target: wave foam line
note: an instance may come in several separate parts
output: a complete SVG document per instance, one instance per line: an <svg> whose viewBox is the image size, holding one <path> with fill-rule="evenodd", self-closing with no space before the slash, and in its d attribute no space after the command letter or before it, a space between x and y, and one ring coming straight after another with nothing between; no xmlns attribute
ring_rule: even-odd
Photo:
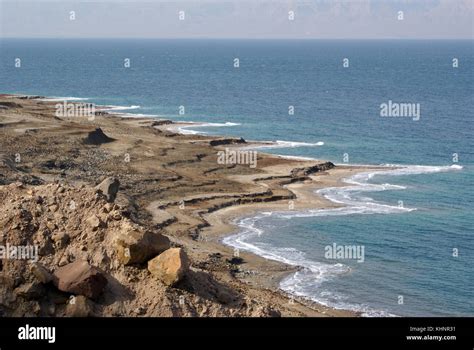
<svg viewBox="0 0 474 350"><path fill-rule="evenodd" d="M293 160L310 161L315 161L318 159L309 157L296 156L282 155L281 155L276 155L281 158Z"/></svg>
<svg viewBox="0 0 474 350"><path fill-rule="evenodd" d="M293 141L289 141L277 140L278 141L269 142L268 144L256 145L248 146L254 149L264 149L285 148L310 147L324 146L324 142L320 141L315 143L297 142Z"/></svg>
<svg viewBox="0 0 474 350"><path fill-rule="evenodd" d="M236 248L250 252L268 259L284 263L296 267L300 267L300 270L282 280L280 284L281 289L293 295L304 297L327 306L339 309L350 310L361 313L366 316L395 316L384 311L373 309L366 305L359 305L348 303L342 301L332 302L326 296L331 293L325 291L318 296L314 294L313 290L318 290L323 282L342 274L346 274L350 271L349 267L341 263L331 264L313 261L306 258L305 253L293 248L281 248L275 247L261 243L252 243L248 242L249 239L257 237L265 233L255 225L261 219L277 214L279 212L265 212L253 217L249 217L241 219L236 223L242 230L237 234L223 238L223 243ZM332 295L331 298L344 299L343 297Z"/></svg>
<svg viewBox="0 0 474 350"><path fill-rule="evenodd" d="M241 125L240 123L227 122L223 123L210 123L204 122L206 123L191 123L188 125L180 126L177 130L179 133L191 135L195 135L200 134L204 135L207 134L206 132L193 130L191 128L214 127L229 127Z"/></svg>
<svg viewBox="0 0 474 350"><path fill-rule="evenodd" d="M339 263L335 265L315 262L306 259L304 253L293 248L279 248L273 247L270 251L266 245L249 243L248 240L257 237L265 233L255 225L261 219L277 214L276 212L266 212L253 217L248 217L240 219L236 224L243 229L237 234L228 236L223 239L223 243L239 249L249 251L265 258L285 263L289 265L303 267L307 268L320 276L319 282L330 272L335 273L349 272L349 268Z"/></svg>
<svg viewBox="0 0 474 350"><path fill-rule="evenodd" d="M152 114L132 113L114 113L117 115L124 118L158 118L161 116Z"/></svg>
<svg viewBox="0 0 474 350"><path fill-rule="evenodd" d="M45 97L38 100L51 102L70 101L78 101L89 100L89 98L71 97Z"/></svg>
<svg viewBox="0 0 474 350"><path fill-rule="evenodd" d="M396 169L359 173L352 176L344 181L352 186L338 187L333 187L322 189L316 192L332 201L345 206L338 208L309 210L302 212L291 213L285 212L264 212L252 217L244 218L235 223L240 227L239 233L223 238L223 243L236 248L248 251L265 258L278 261L289 265L302 267L301 269L280 282L280 288L291 294L304 297L330 307L360 312L365 316L396 316L386 311L373 309L367 305L348 303L344 301L345 296L332 294L326 291L322 293L318 288L323 282L349 271L349 267L340 263L331 264L312 261L306 258L304 252L291 248L280 248L261 243L248 241L257 238L266 232L256 227L258 221L273 215L284 218L330 216L361 214L385 214L415 211L417 208L406 208L375 202L370 198L361 195L372 192L391 190L402 190L407 187L390 184L373 184L368 182L375 176L384 175L396 176L405 175L434 173L461 170L462 166L457 165L445 166L429 166L413 165L409 166L387 165Z"/></svg>
<svg viewBox="0 0 474 350"><path fill-rule="evenodd" d="M142 107L138 105L125 106L111 105L103 105L105 106L100 106L99 109L105 111L113 111L130 110L139 109Z"/></svg>

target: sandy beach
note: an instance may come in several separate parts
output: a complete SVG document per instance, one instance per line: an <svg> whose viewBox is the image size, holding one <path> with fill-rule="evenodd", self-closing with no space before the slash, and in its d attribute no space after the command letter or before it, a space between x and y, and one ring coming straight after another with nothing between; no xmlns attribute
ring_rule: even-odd
<svg viewBox="0 0 474 350"><path fill-rule="evenodd" d="M114 115L112 111L95 113L94 118L78 117L59 117L55 115L55 102L18 96L0 95L0 131L1 135L0 190L2 194L2 212L9 213L9 206L17 200L29 201L24 195L44 186L65 186L66 192L92 188L108 177L117 178L120 184L116 202L123 219L169 238L172 246L183 248L189 257L191 266L186 278L175 287L166 286L149 274L145 265L115 266L107 262L116 255L103 246L115 224L105 225L97 230L103 230L106 238L87 247L76 245L72 236L67 246L56 247L39 259L49 270L55 270L67 255L70 263L79 257L96 262L121 287L107 288L100 300L88 300L88 314L99 316L298 316L358 316L350 311L333 309L307 300L288 295L279 289L279 281L297 268L241 251L237 260L232 248L221 244L221 239L237 230L232 220L261 211L274 211L334 208L338 205L314 193L319 189L345 185L343 179L360 172L378 170L377 166L336 166L323 160L297 160L258 152L258 165L255 169L243 164L223 165L217 163L217 154L225 148L236 150L259 144L241 139L178 133L183 124L152 118L126 118ZM68 307L58 302L51 312L51 290L46 290L47 300L39 304L39 298L28 298L29 308L19 305L18 301L4 302L20 287L14 283L9 287L3 287L4 314L13 316L32 315L68 315ZM4 236L12 238L15 232L8 229L13 217L6 215L2 218ZM11 278L24 267L12 266L12 270L2 269L3 280ZM86 215L75 211L74 216Z"/></svg>

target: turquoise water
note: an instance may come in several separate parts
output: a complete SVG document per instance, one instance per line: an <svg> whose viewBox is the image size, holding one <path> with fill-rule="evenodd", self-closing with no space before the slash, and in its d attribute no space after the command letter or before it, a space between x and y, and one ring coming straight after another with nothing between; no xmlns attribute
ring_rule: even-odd
<svg viewBox="0 0 474 350"><path fill-rule="evenodd" d="M226 239L226 243L275 259L302 266L303 270L281 282L283 289L333 306L361 310L370 315L458 316L474 314L473 173L473 137L472 110L474 99L474 46L472 41L350 41L134 40L1 40L0 45L0 91L4 92L87 98L89 102L118 106L122 112L165 116L172 119L215 123L195 130L204 133L242 136L247 139L285 141L280 148L264 150L273 153L330 160L336 163L343 163L345 153L349 164L393 164L409 166L398 171L388 168L386 174L354 178L350 188L325 190L321 195L347 204L347 208L335 211L321 210L286 213L262 213L257 217L240 219L240 234ZM406 103L420 103L421 119L380 117L379 105L390 101ZM362 263L349 259L329 260L324 257L325 247L334 244L364 246L365 258ZM22 68L14 68L14 58L21 58ZM123 68L124 58L131 58L131 68ZM459 58L459 68L452 68L452 58ZM240 58L240 68L233 68L234 58ZM349 68L343 68L343 58L349 58ZM295 115L288 115L288 106L294 106ZM179 115L178 107L185 106L185 115ZM453 256L453 248L458 248L458 257ZM456 152L459 161L452 161Z"/></svg>

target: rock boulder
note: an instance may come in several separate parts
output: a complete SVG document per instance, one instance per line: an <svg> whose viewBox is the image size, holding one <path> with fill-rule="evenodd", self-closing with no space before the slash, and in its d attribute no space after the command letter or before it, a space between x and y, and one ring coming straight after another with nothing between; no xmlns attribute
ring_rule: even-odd
<svg viewBox="0 0 474 350"><path fill-rule="evenodd" d="M190 263L186 253L180 248L170 248L153 259L148 262L148 269L153 275L157 277L168 286L172 286L181 281L189 270Z"/></svg>
<svg viewBox="0 0 474 350"><path fill-rule="evenodd" d="M107 280L102 272L97 268L92 266L86 261L79 260L61 267L56 270L54 274L55 278L53 282L59 290L70 293L85 296L92 299L96 299L103 293L104 289L107 284Z"/></svg>
<svg viewBox="0 0 474 350"><path fill-rule="evenodd" d="M108 177L95 187L96 189L101 191L107 198L108 203L109 202L113 202L115 199L119 189L120 183L118 179L112 177Z"/></svg>
<svg viewBox="0 0 474 350"><path fill-rule="evenodd" d="M125 265L144 263L152 257L157 255L170 248L170 242L168 238L160 234L153 233L131 225L125 225L117 238L115 243L117 255L119 262Z"/></svg>

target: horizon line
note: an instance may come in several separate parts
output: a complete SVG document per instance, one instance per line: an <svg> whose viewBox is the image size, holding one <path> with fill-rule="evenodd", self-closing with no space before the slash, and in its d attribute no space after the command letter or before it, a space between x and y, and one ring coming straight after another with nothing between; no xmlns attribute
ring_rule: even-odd
<svg viewBox="0 0 474 350"><path fill-rule="evenodd" d="M474 37L468 38L461 37L459 38L422 38L424 37L416 38L369 38L371 37L363 38L298 38L293 38L277 37L273 38L255 37L230 37L226 38L206 37L172 37L174 38L166 37L21 37L10 36L4 37L0 36L0 40L5 39L28 39L33 40L37 39L41 40L45 39L66 40L257 40L283 40L287 41L296 40L320 40L329 41L333 40L356 41L380 41L384 40L399 41L405 40L422 41L454 41L459 40L470 41L474 41Z"/></svg>

